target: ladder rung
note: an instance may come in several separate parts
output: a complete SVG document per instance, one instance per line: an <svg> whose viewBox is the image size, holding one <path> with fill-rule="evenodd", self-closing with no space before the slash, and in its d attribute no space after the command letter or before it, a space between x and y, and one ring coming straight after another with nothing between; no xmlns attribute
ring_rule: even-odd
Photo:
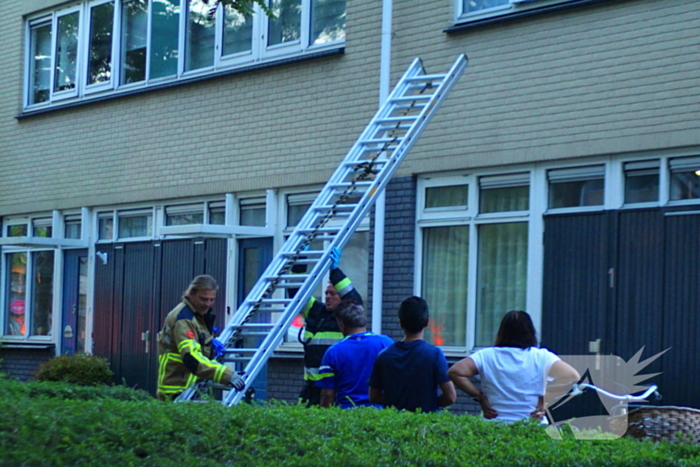
<svg viewBox="0 0 700 467"><path fill-rule="evenodd" d="M269 276L265 278L268 280L272 280L276 278L282 280L300 282L304 282L306 278L310 277L310 275L302 274L284 274L286 275L273 276Z"/></svg>
<svg viewBox="0 0 700 467"><path fill-rule="evenodd" d="M418 100L429 100L432 96L433 95L419 94L421 95L402 96L396 97L391 100L391 102L399 103L400 102L410 102ZM425 105L423 102L421 105Z"/></svg>
<svg viewBox="0 0 700 467"><path fill-rule="evenodd" d="M265 298L260 301L260 305L282 305L286 306L293 302L290 298ZM246 300L246 305L254 305L259 302L256 300ZM252 322L248 324L253 324Z"/></svg>
<svg viewBox="0 0 700 467"><path fill-rule="evenodd" d="M231 348L227 347L224 351L227 355L239 353L254 353L258 351L258 349L256 348L235 348L231 347Z"/></svg>
<svg viewBox="0 0 700 467"><path fill-rule="evenodd" d="M317 228L312 228L300 229L297 231L304 234L319 233L336 233L343 229L341 228L343 227L321 227Z"/></svg>
<svg viewBox="0 0 700 467"><path fill-rule="evenodd" d="M405 121L413 121L417 120L418 116L419 115L405 115L407 116L391 117L387 117L379 119L374 123L376 123L380 124L387 123L402 123Z"/></svg>
<svg viewBox="0 0 700 467"><path fill-rule="evenodd" d="M348 166L356 166L370 164L374 165L379 164L385 164L389 161L388 160L378 159L374 160L364 160L348 161L343 163L343 165Z"/></svg>
<svg viewBox="0 0 700 467"><path fill-rule="evenodd" d="M374 139L362 140L361 139L360 144L366 145L371 144L384 144L389 143L398 144L401 142L402 138L398 137L394 138L378 138Z"/></svg>
<svg viewBox="0 0 700 467"><path fill-rule="evenodd" d="M335 205L326 205L316 206L315 209L322 212L329 211L333 209L337 211L341 211L345 212L354 210L357 204L339 204Z"/></svg>
<svg viewBox="0 0 700 467"><path fill-rule="evenodd" d="M299 256L311 257L316 256L321 256L326 252L322 250L304 250L306 251L299 252L298 255ZM294 252L284 252L286 253L282 253L284 257L289 258L293 257L294 256L298 254Z"/></svg>
<svg viewBox="0 0 700 467"><path fill-rule="evenodd" d="M344 182L331 184L330 187L334 189L343 188L347 188L352 187L352 186L361 188L362 187L368 187L372 186L373 182L371 181L372 180L368 181Z"/></svg>
<svg viewBox="0 0 700 467"><path fill-rule="evenodd" d="M270 334L268 333L270 332L256 331L250 332L246 331L240 334L241 338L252 337L265 337Z"/></svg>
<svg viewBox="0 0 700 467"><path fill-rule="evenodd" d="M447 75L441 74L436 74L432 75L422 75L411 77L407 77L404 81L410 83L417 82L427 82L440 81L445 79Z"/></svg>
<svg viewBox="0 0 700 467"><path fill-rule="evenodd" d="M379 131L392 131L409 129L413 126L409 124L405 124L391 125L392 124L385 126L381 126L379 127Z"/></svg>

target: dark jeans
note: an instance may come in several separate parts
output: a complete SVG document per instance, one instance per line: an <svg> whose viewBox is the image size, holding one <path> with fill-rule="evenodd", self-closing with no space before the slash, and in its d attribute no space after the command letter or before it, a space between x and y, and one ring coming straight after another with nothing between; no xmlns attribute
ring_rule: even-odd
<svg viewBox="0 0 700 467"><path fill-rule="evenodd" d="M321 388L315 386L315 382L311 381L305 381L305 384L303 388L300 393L299 398L300 403L306 404L307 407L316 406L320 405Z"/></svg>

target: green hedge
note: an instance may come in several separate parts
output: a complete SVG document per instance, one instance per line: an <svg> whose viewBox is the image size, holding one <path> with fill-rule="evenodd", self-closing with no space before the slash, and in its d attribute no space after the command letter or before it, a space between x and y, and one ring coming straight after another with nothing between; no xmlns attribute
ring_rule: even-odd
<svg viewBox="0 0 700 467"><path fill-rule="evenodd" d="M324 466L540 466L560 466L700 465L700 447L677 443L654 443L628 439L603 441L551 440L539 426L528 424L504 425L481 420L476 417L446 413L414 414L364 408L346 411L314 409L276 404L261 407L245 405L225 408L218 404L175 404L159 402L153 399L124 401L105 397L94 397L90 400L51 397L49 391L42 394L18 390L15 383L0 382L0 466L66 466L70 465L121 466Z"/></svg>

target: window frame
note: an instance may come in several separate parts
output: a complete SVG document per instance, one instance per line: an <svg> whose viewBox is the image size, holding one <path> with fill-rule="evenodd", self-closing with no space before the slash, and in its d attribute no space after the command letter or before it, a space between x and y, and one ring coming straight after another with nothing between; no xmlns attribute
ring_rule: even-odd
<svg viewBox="0 0 700 467"><path fill-rule="evenodd" d="M312 0L300 0L301 12L299 40L279 45L267 46L270 20L258 5L254 5L251 36L251 50L224 55L225 8L218 5L215 15L215 29L213 49L214 58L211 66L189 70L185 69L188 53L187 46L188 0L179 0L178 37L177 43L178 51L176 74L155 77L151 76L153 17L153 0L145 0L147 5L147 17L145 78L140 81L121 83L123 38L122 21L124 3L132 0L85 0L51 11L29 16L25 22L25 52L23 110L28 113L44 108L64 105L68 103L127 92L137 89L144 89L172 82L182 82L208 75L216 76L230 71L317 53L326 50L340 49L345 44L345 37L320 44L311 44L311 30ZM111 61L110 79L101 83L88 84L89 52L92 9L113 2ZM77 12L79 28L77 40L76 86L70 90L54 91L58 36L57 29L60 18ZM36 62L32 56L32 29L50 26L51 44L49 95L46 101L35 103L33 88L36 77L33 72Z"/></svg>
<svg viewBox="0 0 700 467"><path fill-rule="evenodd" d="M60 274L61 266L60 249L44 246L5 245L2 249L0 260L0 282L2 286L0 290L0 341L7 343L46 344L55 344L58 338L57 333L57 312L60 308L59 284L63 280ZM25 323L26 335L12 335L6 333L8 314L7 306L10 298L8 287L8 255L26 253L27 262L25 271L26 283L24 304L25 310ZM50 251L53 255L51 294L51 308L49 313L51 324L46 335L33 335L32 331L34 319L34 291L35 287L34 274L34 255ZM27 235L32 236L36 227L52 227L52 219L44 216L8 219L2 221L2 237L8 237L10 226L23 225L27 227Z"/></svg>
<svg viewBox="0 0 700 467"><path fill-rule="evenodd" d="M473 11L467 11L464 7L465 0L456 0L454 23L467 23L492 18L512 16L525 12L533 12L540 9L545 9L561 5L581 3L581 0L508 0L505 4Z"/></svg>
<svg viewBox="0 0 700 467"><path fill-rule="evenodd" d="M534 167L528 166L521 169L504 171L486 170L477 170L471 173L429 174L419 176L417 181L415 270L413 288L416 295L423 296L423 268L425 229L440 227L469 226L468 265L466 292L466 319L465 340L464 344L442 346L444 353L453 356L463 356L475 349L478 294L480 228L485 225L519 223L528 223L527 264L528 275L525 296L528 309L533 309L539 297L535 291L537 282L537 262L532 259L534 254L543 247L533 240L543 220L541 214L539 221L537 213L543 214L542 203L534 195L537 178L537 172ZM528 210L484 213L480 213L481 178L489 179L491 188L529 185ZM428 188L457 185L468 184L468 205L465 209L437 208L425 208L425 193ZM539 320L539 313L532 312L533 318Z"/></svg>

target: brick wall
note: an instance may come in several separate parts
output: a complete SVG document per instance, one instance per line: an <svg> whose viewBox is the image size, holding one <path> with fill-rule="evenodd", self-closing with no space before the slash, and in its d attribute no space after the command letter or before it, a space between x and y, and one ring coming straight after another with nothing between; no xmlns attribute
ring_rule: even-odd
<svg viewBox="0 0 700 467"><path fill-rule="evenodd" d="M268 399L273 399L283 401L290 403L296 403L300 392L303 386L303 362L301 355L297 358L271 358L268 362L268 380L267 391Z"/></svg>
<svg viewBox="0 0 700 467"><path fill-rule="evenodd" d="M399 177L391 180L387 186L386 193L386 206L383 291L382 333L399 340L403 335L399 325L397 315L398 307L402 300L414 294L413 287L414 270L415 230L416 180L412 177Z"/></svg>
<svg viewBox="0 0 700 467"><path fill-rule="evenodd" d="M27 381L34 378L34 374L40 365L56 355L54 348L44 349L16 349L0 348L0 371L18 379L22 381Z"/></svg>

